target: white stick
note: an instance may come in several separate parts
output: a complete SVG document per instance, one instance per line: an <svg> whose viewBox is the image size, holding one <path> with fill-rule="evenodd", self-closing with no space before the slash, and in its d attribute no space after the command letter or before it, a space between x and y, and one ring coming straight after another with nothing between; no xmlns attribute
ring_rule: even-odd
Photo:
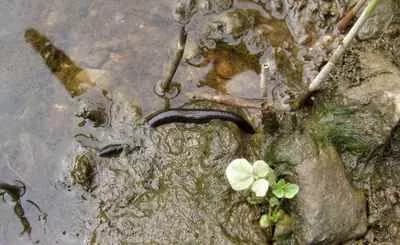
<svg viewBox="0 0 400 245"><path fill-rule="evenodd" d="M345 51L364 24L381 0L371 0L357 21L346 36L343 41L335 51L331 57L328 62L310 84L308 89L310 93L319 89L321 84L326 78L335 66L335 64Z"/></svg>

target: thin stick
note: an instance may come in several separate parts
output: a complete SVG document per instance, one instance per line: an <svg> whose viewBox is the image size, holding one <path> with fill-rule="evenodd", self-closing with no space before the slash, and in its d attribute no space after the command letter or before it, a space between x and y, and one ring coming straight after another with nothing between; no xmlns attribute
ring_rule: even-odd
<svg viewBox="0 0 400 245"><path fill-rule="evenodd" d="M263 99L252 99L236 97L230 95L222 94L213 94L197 92L194 92L190 93L186 93L187 97L193 100L206 100L211 101L222 104L239 107L246 108L258 109L263 110L270 110L272 107Z"/></svg>
<svg viewBox="0 0 400 245"><path fill-rule="evenodd" d="M267 96L267 73L270 72L270 68L268 64L261 64L261 68L260 83L260 90L262 98Z"/></svg>
<svg viewBox="0 0 400 245"><path fill-rule="evenodd" d="M326 78L335 66L335 64L343 54L352 41L359 31L381 0L372 0L365 9L357 21L351 29L344 39L342 43L335 51L331 57L328 62L310 84L308 91L311 92L315 91L319 89L321 84Z"/></svg>
<svg viewBox="0 0 400 245"><path fill-rule="evenodd" d="M165 79L160 81L156 84L155 91L159 96L163 96L170 90L172 81L178 68L183 56L187 38L187 33L185 29L185 26L183 25L180 30L178 43L177 44L175 56L174 56L172 61L169 65L167 71L167 73Z"/></svg>
<svg viewBox="0 0 400 245"><path fill-rule="evenodd" d="M338 22L337 27L337 28L340 33L344 33L349 25L351 21L357 14L360 9L364 6L367 1L368 0L359 0L355 6L350 10L349 10L343 18Z"/></svg>

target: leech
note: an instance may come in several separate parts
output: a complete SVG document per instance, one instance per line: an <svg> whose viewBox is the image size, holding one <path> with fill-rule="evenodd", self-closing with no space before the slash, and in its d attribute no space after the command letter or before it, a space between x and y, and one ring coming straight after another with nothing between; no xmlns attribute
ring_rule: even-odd
<svg viewBox="0 0 400 245"><path fill-rule="evenodd" d="M150 118L147 118L147 122L150 126L154 128L165 124L181 122L179 123L190 123L201 124L210 122L212 120L217 119L225 121L229 121L235 123L239 128L245 132L250 134L254 134L255 132L254 128L249 122L239 115L234 113L220 110L196 109L175 109L166 111L150 116Z"/></svg>

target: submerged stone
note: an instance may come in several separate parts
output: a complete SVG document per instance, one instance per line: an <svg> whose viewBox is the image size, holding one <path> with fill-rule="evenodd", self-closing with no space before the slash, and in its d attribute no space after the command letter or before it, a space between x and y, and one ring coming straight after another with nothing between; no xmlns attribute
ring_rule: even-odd
<svg viewBox="0 0 400 245"><path fill-rule="evenodd" d="M92 160L87 154L82 154L84 155L77 156L75 162L71 171L71 176L74 182L75 183L80 185L86 189L89 189L92 183L92 181L94 176L94 172Z"/></svg>

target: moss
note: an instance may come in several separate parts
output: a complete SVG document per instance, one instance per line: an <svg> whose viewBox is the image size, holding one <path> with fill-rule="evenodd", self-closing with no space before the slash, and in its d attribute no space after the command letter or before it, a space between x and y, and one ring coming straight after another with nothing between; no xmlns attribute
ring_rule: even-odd
<svg viewBox="0 0 400 245"><path fill-rule="evenodd" d="M321 105L314 113L310 127L311 134L316 143L322 146L330 144L335 145L340 152L347 151L353 153L362 153L368 150L368 141L360 135L353 125L354 121L353 120L357 111L356 108L347 107L339 105Z"/></svg>

